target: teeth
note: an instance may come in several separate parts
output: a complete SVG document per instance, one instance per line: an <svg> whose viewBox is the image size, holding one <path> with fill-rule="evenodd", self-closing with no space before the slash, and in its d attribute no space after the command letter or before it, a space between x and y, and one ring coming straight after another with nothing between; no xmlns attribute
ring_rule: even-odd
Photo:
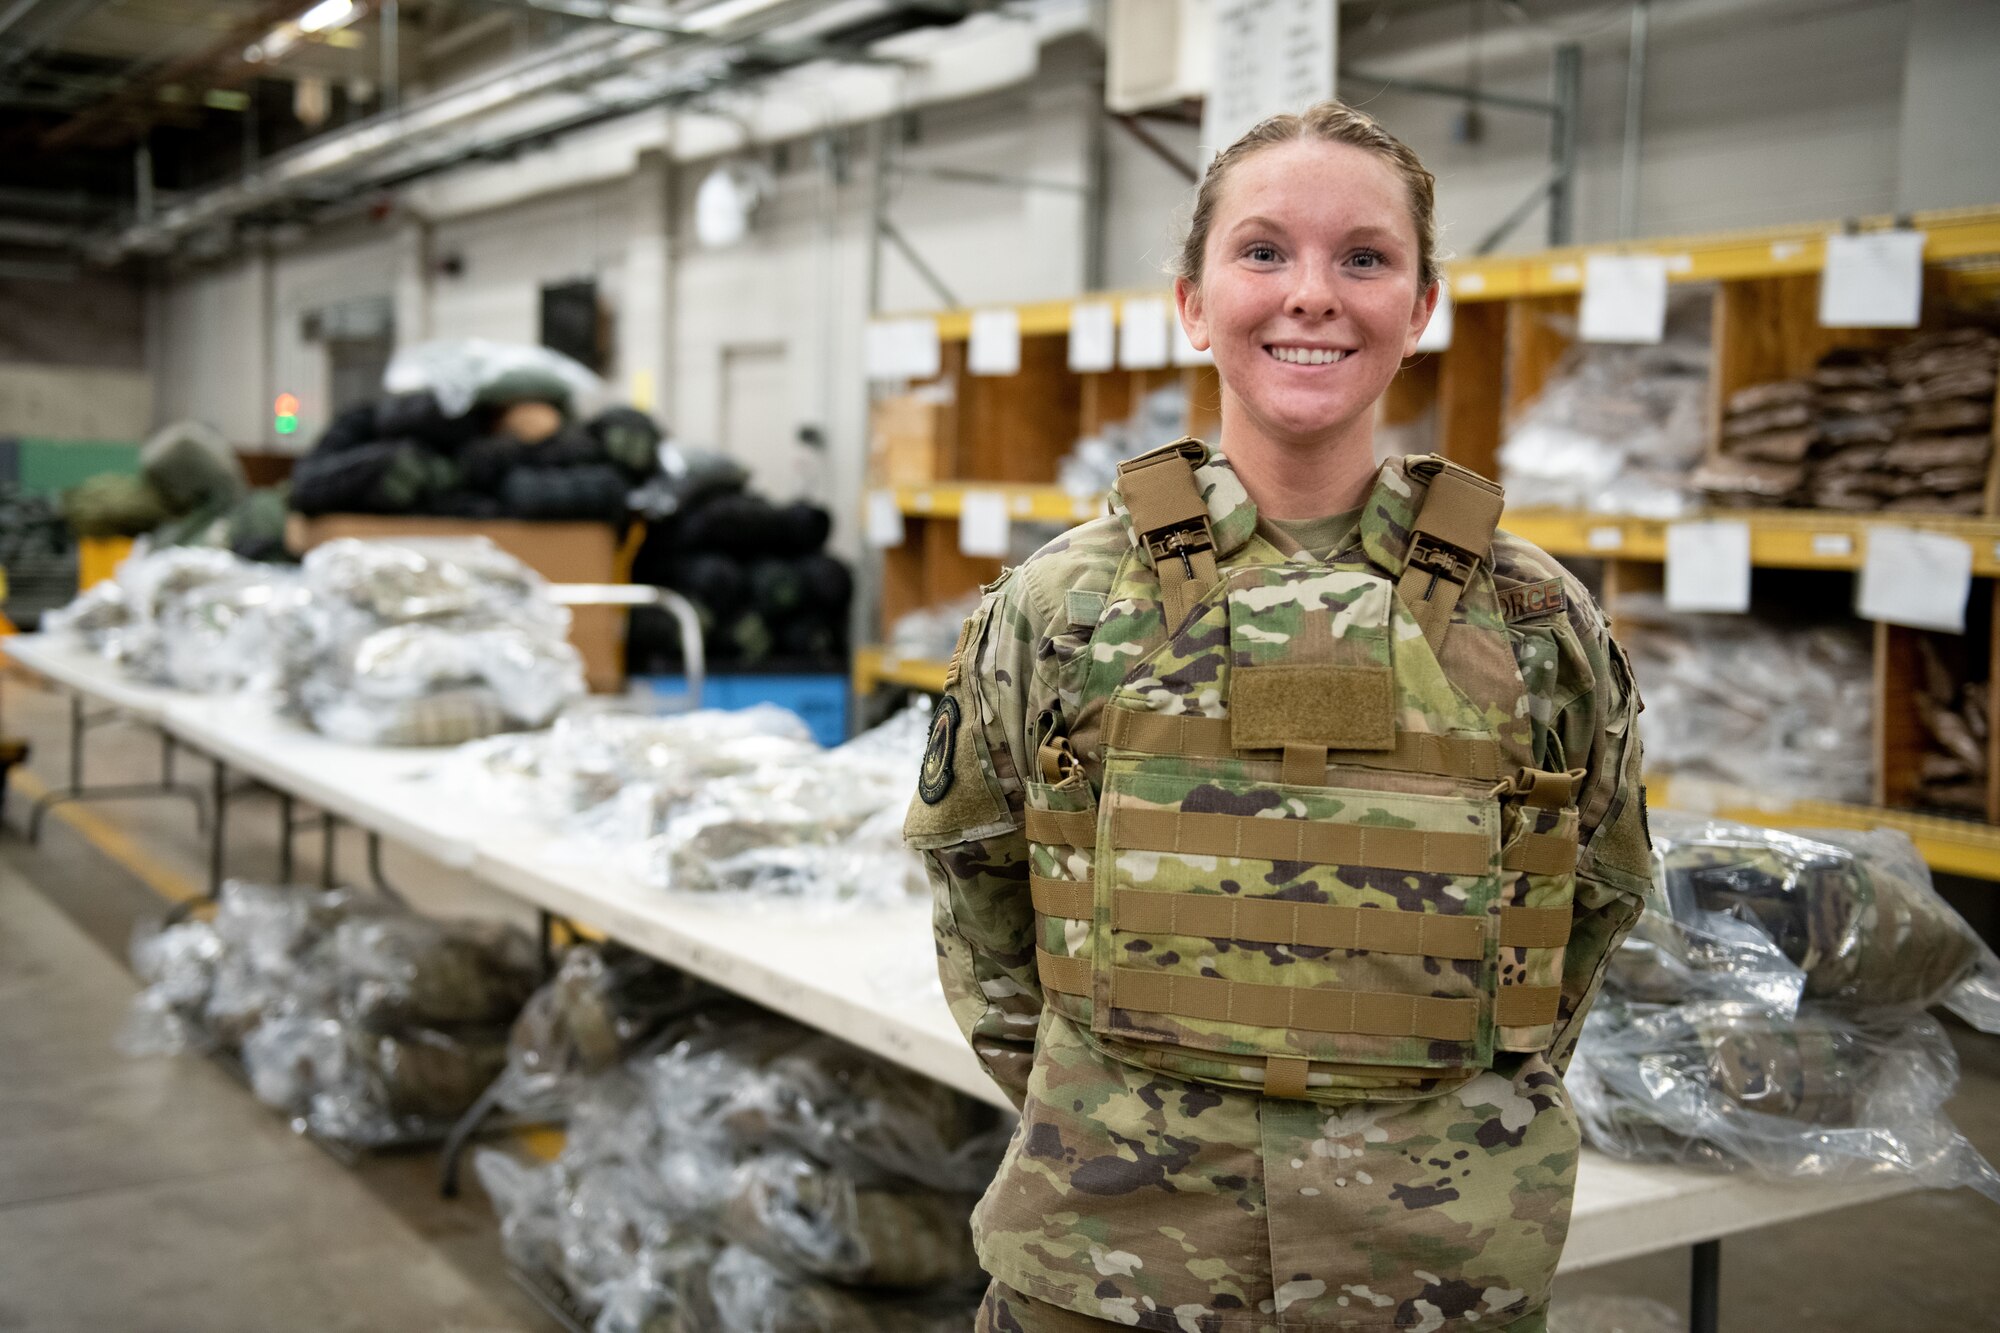
<svg viewBox="0 0 2000 1333"><path fill-rule="evenodd" d="M1328 364L1339 361L1347 354L1343 351L1337 351L1273 346L1268 349L1273 356L1282 361L1295 364L1312 365Z"/></svg>

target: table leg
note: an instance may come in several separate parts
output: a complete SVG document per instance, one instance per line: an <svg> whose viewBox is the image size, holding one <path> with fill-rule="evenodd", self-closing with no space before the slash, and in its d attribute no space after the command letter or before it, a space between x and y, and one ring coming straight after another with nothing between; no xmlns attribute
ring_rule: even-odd
<svg viewBox="0 0 2000 1333"><path fill-rule="evenodd" d="M1690 1333L1717 1333L1719 1320L1720 1239L1713 1239L1695 1244L1691 1251Z"/></svg>
<svg viewBox="0 0 2000 1333"><path fill-rule="evenodd" d="M212 814L210 829L210 861L209 894L211 900L219 897L225 871L225 841L227 789L227 766L218 758L213 760L211 800Z"/></svg>
<svg viewBox="0 0 2000 1333"><path fill-rule="evenodd" d="M366 836L367 863L372 884L376 891L400 905L408 905L404 896L387 881L382 866L382 841L380 833L370 830Z"/></svg>
<svg viewBox="0 0 2000 1333"><path fill-rule="evenodd" d="M293 879L295 860L294 798L287 792L279 791L278 796L280 819L279 871L278 877L281 885L290 885Z"/></svg>
<svg viewBox="0 0 2000 1333"><path fill-rule="evenodd" d="M321 888L331 891L335 886L335 868L337 825L336 817L330 813L323 813L321 818L322 832L322 840Z"/></svg>

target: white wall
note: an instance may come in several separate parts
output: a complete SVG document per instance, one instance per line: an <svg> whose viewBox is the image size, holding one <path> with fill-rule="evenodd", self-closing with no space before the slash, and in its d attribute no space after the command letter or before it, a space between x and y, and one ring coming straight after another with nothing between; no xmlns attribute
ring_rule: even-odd
<svg viewBox="0 0 2000 1333"><path fill-rule="evenodd" d="M477 337L532 344L539 341L539 292L546 284L595 278L608 297L615 298L630 231L628 194L622 182L581 188L435 224L431 236L430 334L431 338ZM463 266L456 275L439 272L441 266L455 257Z"/></svg>

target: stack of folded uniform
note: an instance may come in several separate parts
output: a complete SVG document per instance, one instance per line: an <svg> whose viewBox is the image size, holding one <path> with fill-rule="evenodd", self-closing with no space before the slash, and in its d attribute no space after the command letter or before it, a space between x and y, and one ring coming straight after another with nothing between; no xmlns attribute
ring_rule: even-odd
<svg viewBox="0 0 2000 1333"><path fill-rule="evenodd" d="M479 1152L475 1167L502 1220L503 1245L514 1263L591 1312L598 1331L793 1333L958 1333L969 1326L982 1282L968 1227L972 1205L991 1176L1007 1134L996 1113L947 1088L784 1020L739 1006L709 1009L669 1029L652 1050L593 1080L572 1107L564 1152L548 1166L530 1166L493 1149Z"/></svg>
<svg viewBox="0 0 2000 1333"><path fill-rule="evenodd" d="M533 990L537 961L532 943L515 928L427 919L378 898L331 891L230 882L224 888L214 920L181 922L136 940L133 967L147 987L135 1000L119 1045L134 1055L217 1050L240 1057L257 1097L293 1117L296 1127L341 1142L369 1147L444 1130L473 1103L506 1065L509 1027Z"/></svg>
<svg viewBox="0 0 2000 1333"><path fill-rule="evenodd" d="M1814 508L1852 512L1872 512L1880 509L1895 495L1894 474L1885 461L1887 452L1902 421L1902 411L1883 353L1874 349L1836 349L1821 358L1811 379L1818 392L1820 447L1814 463L1808 498Z"/></svg>
<svg viewBox="0 0 2000 1333"><path fill-rule="evenodd" d="M1928 746L1920 759L1918 798L1925 805L1950 812L1985 816L1990 721L1987 707L1988 681L1973 678L1963 664L1963 637L1923 634L1918 641L1924 674L1914 697Z"/></svg>
<svg viewBox="0 0 2000 1333"><path fill-rule="evenodd" d="M1789 503L1806 484L1807 460L1817 442L1814 384L1803 380L1781 380L1743 388L1731 395L1726 405L1719 453L1698 468L1694 481L1709 502L1721 505L1773 506Z"/></svg>
<svg viewBox="0 0 2000 1333"><path fill-rule="evenodd" d="M2000 339L1979 329L1964 329L1920 336L1890 352L1885 365L1902 410L1896 435L1883 454L1882 467L1892 475L1886 509L1895 512L1924 512L1973 515L1982 513L1993 442L1996 362L2000 362Z"/></svg>

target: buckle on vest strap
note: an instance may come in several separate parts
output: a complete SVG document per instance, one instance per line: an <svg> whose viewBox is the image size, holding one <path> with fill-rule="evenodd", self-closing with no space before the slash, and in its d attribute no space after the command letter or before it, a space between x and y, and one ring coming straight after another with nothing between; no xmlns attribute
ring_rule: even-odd
<svg viewBox="0 0 2000 1333"><path fill-rule="evenodd" d="M1146 534L1146 545L1157 569L1162 561L1177 557L1182 561L1187 578L1195 577L1191 559L1194 554L1214 550L1215 546L1207 520L1203 518L1191 523Z"/></svg>
<svg viewBox="0 0 2000 1333"><path fill-rule="evenodd" d="M1430 574L1422 599L1428 601L1440 577L1462 587L1469 583L1480 558L1477 554L1420 529L1413 533L1405 566Z"/></svg>

